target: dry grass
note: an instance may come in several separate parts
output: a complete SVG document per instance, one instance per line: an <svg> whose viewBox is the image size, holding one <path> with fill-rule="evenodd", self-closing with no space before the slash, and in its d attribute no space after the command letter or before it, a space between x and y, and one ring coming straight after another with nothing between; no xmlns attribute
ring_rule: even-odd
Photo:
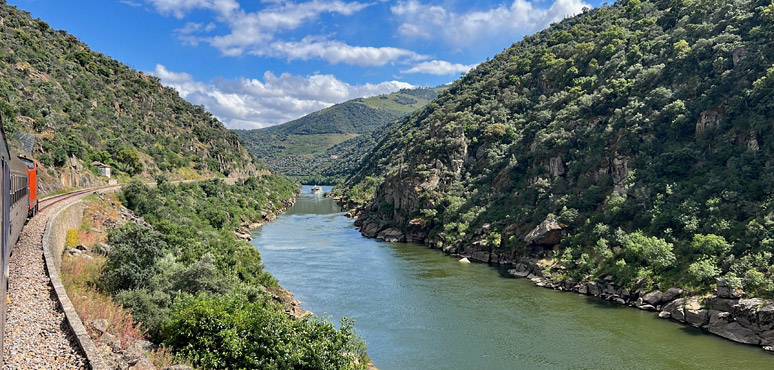
<svg viewBox="0 0 774 370"><path fill-rule="evenodd" d="M106 241L106 237L102 237L100 234L86 230L78 230L78 239L80 243L90 248L91 248L97 243Z"/></svg>
<svg viewBox="0 0 774 370"><path fill-rule="evenodd" d="M160 369L164 369L173 365L181 363L180 361L176 361L173 352L169 348L165 347L160 347L160 348L148 354L148 356L156 368Z"/></svg>
<svg viewBox="0 0 774 370"><path fill-rule="evenodd" d="M130 310L124 308L110 297L99 290L96 285L100 270L105 262L105 257L93 256L92 260L85 258L65 255L62 262L62 279L69 297L84 324L97 319L105 319L108 323L107 331L113 333L118 338L122 350L134 345L135 341L147 339L146 333L141 327L141 323L135 323ZM148 356L157 368L162 369L175 364L174 355L169 349L163 347L148 354ZM86 328L93 340L98 339L98 334L87 324Z"/></svg>
<svg viewBox="0 0 774 370"><path fill-rule="evenodd" d="M92 260L86 258L66 256L63 260L62 267L62 279L69 296L82 321L87 322L98 319L105 319L108 323L108 331L116 334L123 350L138 341L146 338L145 332L141 328L141 323L135 324L131 312L112 300L112 298L100 292L96 287L96 281L99 271L105 260L99 257ZM91 337L95 338L96 334L86 325Z"/></svg>

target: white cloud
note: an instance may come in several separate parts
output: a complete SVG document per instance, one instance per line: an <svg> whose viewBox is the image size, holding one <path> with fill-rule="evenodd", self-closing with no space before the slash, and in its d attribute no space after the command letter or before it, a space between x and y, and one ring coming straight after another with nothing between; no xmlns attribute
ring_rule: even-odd
<svg viewBox="0 0 774 370"><path fill-rule="evenodd" d="M134 7L141 7L142 5L143 4L134 1L128 0L121 0L118 2Z"/></svg>
<svg viewBox="0 0 774 370"><path fill-rule="evenodd" d="M173 30L175 34L182 35L190 35L194 33L201 32L210 32L217 28L215 24L211 22L206 25L202 23L188 22L181 28Z"/></svg>
<svg viewBox="0 0 774 370"><path fill-rule="evenodd" d="M182 72L178 73L170 71L163 65L157 64L156 68L153 72L149 73L160 78L165 84L172 85L191 83L193 83L194 79L192 75L187 73Z"/></svg>
<svg viewBox="0 0 774 370"><path fill-rule="evenodd" d="M204 9L216 12L218 21L226 24L230 32L215 36L194 35L200 32L211 32L214 26L190 22L174 32L185 44L194 45L205 42L216 48L225 56L238 56L248 54L298 60L321 59L333 64L341 63L362 66L378 66L398 61L427 59L409 50L389 47L353 46L340 41L335 41L320 37L307 37L300 41L285 41L277 39L277 35L283 32L293 30L328 13L349 16L373 4L371 3L347 2L336 0L314 0L300 3L286 2L269 3L264 9L254 12L245 12L235 0L148 0L159 13L182 18L190 11L197 9Z"/></svg>
<svg viewBox="0 0 774 370"><path fill-rule="evenodd" d="M350 99L389 93L404 88L413 88L411 84L398 81L387 81L375 84L352 85L342 81L331 75L318 75L302 76L285 73L277 75L271 72L265 72L262 79L253 79L243 78L231 80L219 79L207 83L196 81L190 74L170 71L163 65L157 65L154 71L149 73L160 78L165 85L176 89L183 98L195 104L201 104L231 128L259 128L286 122L307 114Z"/></svg>
<svg viewBox="0 0 774 370"><path fill-rule="evenodd" d="M400 72L410 74L415 73L419 73L437 75L447 75L460 73L469 71L477 65L471 65L455 64L445 61L433 60L431 61L423 62L416 65L409 69Z"/></svg>
<svg viewBox="0 0 774 370"><path fill-rule="evenodd" d="M581 0L555 0L550 7L540 7L541 1L514 0L510 6L502 5L487 10L462 13L451 12L440 6L423 4L416 0L408 0L391 7L392 14L398 18L400 23L398 31L401 35L411 38L440 39L451 45L462 47L470 46L487 38L536 31L564 18L581 12L583 7L591 7Z"/></svg>
<svg viewBox="0 0 774 370"><path fill-rule="evenodd" d="M299 42L278 41L270 43L267 47L252 50L251 54L262 56L269 56L289 59L289 61L296 60L320 59L325 60L332 64L344 63L361 66L380 66L398 61L427 59L427 57L405 49L390 47L372 47L352 46L339 41L334 41L316 37L307 37Z"/></svg>
<svg viewBox="0 0 774 370"><path fill-rule="evenodd" d="M189 11L196 9L206 9L213 10L222 15L225 15L236 10L240 7L236 0L145 0L149 3L154 6L159 13L167 15L171 15L181 20Z"/></svg>

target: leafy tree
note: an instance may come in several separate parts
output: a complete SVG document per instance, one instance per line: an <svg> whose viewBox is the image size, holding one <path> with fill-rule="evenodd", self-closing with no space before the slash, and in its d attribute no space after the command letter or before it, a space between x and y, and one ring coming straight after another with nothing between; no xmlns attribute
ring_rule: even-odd
<svg viewBox="0 0 774 370"><path fill-rule="evenodd" d="M159 271L155 261L162 256L167 246L160 234L154 230L133 223L129 223L118 229L111 230L109 237L109 242L114 248L111 252L106 262L101 276L101 280L107 290L113 294L124 290L152 288L153 278Z"/></svg>
<svg viewBox="0 0 774 370"><path fill-rule="evenodd" d="M695 251L710 256L719 256L724 255L730 251L731 247L726 241L724 237L712 234L705 235L699 234L695 234L690 247Z"/></svg>
<svg viewBox="0 0 774 370"><path fill-rule="evenodd" d="M120 164L125 171L131 175L138 174L142 172L143 168L142 162L140 161L138 152L134 149L130 148L123 148L116 154L116 159Z"/></svg>

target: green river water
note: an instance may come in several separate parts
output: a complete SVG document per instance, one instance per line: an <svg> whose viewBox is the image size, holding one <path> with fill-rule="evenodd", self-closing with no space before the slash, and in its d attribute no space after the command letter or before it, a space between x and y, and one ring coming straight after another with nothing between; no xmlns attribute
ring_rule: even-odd
<svg viewBox="0 0 774 370"><path fill-rule="evenodd" d="M736 344L693 328L659 319L655 313L623 307L581 295L536 287L529 280L509 278L501 269L484 264L461 264L455 259L417 244L386 243L362 237L333 200L310 194L309 187L305 186L295 205L274 221L255 231L253 244L261 253L266 268L301 301L303 308L336 321L345 316L354 318L357 331L367 343L369 356L380 370L416 369L774 369L774 357L756 347Z"/></svg>

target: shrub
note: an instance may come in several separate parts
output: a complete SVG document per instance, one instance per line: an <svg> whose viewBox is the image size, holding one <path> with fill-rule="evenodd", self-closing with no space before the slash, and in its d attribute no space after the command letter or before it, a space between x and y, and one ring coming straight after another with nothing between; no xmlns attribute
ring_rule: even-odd
<svg viewBox="0 0 774 370"><path fill-rule="evenodd" d="M625 255L627 260L639 262L643 265L652 267L658 271L674 265L676 258L672 251L674 245L656 237L648 237L640 232L635 232L626 236L625 245Z"/></svg>
<svg viewBox="0 0 774 370"><path fill-rule="evenodd" d="M162 256L167 244L162 239L162 235L152 229L132 223L128 223L119 229L112 230L109 235L109 243L114 247L104 266L101 281L108 291L114 293L124 290L151 287L152 278L159 272L155 261Z"/></svg>
<svg viewBox="0 0 774 370"><path fill-rule="evenodd" d="M135 320L142 323L142 328L147 331L148 336L155 342L159 342L163 340L162 329L169 321L169 310L168 308L171 303L171 299L169 295L158 290L151 292L145 289L135 289L131 290L124 290L115 295L115 300L125 308L130 309Z"/></svg>
<svg viewBox="0 0 774 370"><path fill-rule="evenodd" d="M66 234L66 236L65 247L74 248L77 246L78 242L78 234L77 230L72 229L74 230L68 230Z"/></svg>
<svg viewBox="0 0 774 370"><path fill-rule="evenodd" d="M748 270L743 279L744 287L745 292L753 296L770 296L774 291L774 282L763 273L755 269Z"/></svg>
<svg viewBox="0 0 774 370"><path fill-rule="evenodd" d="M227 287L226 283L219 275L213 257L211 253L206 253L200 260L193 263L184 269L174 272L169 278L172 290L190 293L194 294L199 292L210 293L222 293L226 291Z"/></svg>
<svg viewBox="0 0 774 370"><path fill-rule="evenodd" d="M708 286L715 281L715 278L719 276L721 272L717 265L717 259L713 257L709 257L696 261L689 265L688 270L688 276L693 282L699 286Z"/></svg>
<svg viewBox="0 0 774 370"><path fill-rule="evenodd" d="M724 237L712 234L703 235L701 234L695 234L690 245L693 250L699 253L710 256L720 256L726 254L731 249L731 245L726 241Z"/></svg>
<svg viewBox="0 0 774 370"><path fill-rule="evenodd" d="M188 295L178 300L172 307L171 319L166 331L170 334L165 344L174 348L181 355L192 361L195 366L212 369L270 368L275 369L347 369L365 368L365 346L355 335L350 322L344 321L338 330L329 322L317 320L292 320L267 302L248 303L242 297L226 296L192 296Z"/></svg>

